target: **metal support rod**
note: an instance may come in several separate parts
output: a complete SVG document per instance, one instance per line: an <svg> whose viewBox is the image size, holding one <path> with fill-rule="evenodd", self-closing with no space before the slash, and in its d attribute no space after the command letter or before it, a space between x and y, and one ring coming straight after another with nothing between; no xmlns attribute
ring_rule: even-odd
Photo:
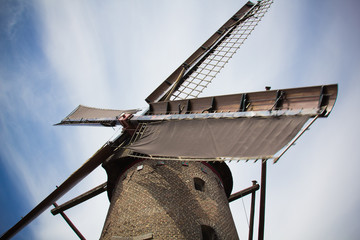
<svg viewBox="0 0 360 240"><path fill-rule="evenodd" d="M279 155L279 156L274 159L274 164L279 160L292 145L299 139L306 130L308 130L308 129L317 119L320 115L316 115L308 125L293 139L288 145Z"/></svg>
<svg viewBox="0 0 360 240"><path fill-rule="evenodd" d="M262 160L261 175L261 180L260 199L259 218L259 223L258 240L262 240L264 239L264 235L265 217L265 209L266 189L266 178L267 164L267 160L265 159Z"/></svg>
<svg viewBox="0 0 360 240"><path fill-rule="evenodd" d="M251 201L250 217L249 230L249 235L248 240L252 240L253 238L253 231L254 221L255 207L255 203L256 191L254 191L252 192ZM254 186L258 185L256 180L252 181L253 185Z"/></svg>
<svg viewBox="0 0 360 240"><path fill-rule="evenodd" d="M75 226L67 216L64 212L60 212L60 214L72 229L81 240L86 240L85 238ZM54 207L58 207L57 203L55 201L53 204Z"/></svg>

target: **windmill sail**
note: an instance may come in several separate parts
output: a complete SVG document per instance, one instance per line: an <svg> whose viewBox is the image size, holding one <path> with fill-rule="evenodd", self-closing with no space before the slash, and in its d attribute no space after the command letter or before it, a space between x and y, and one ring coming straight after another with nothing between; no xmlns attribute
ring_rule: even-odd
<svg viewBox="0 0 360 240"><path fill-rule="evenodd" d="M146 99L147 103L160 101L185 99L198 97L199 95L216 76L224 66L236 52L248 37L265 14L269 8L273 1L271 0L263 0L256 3L249 2L246 4L215 33L176 70Z"/></svg>
<svg viewBox="0 0 360 240"><path fill-rule="evenodd" d="M163 122L147 124L142 134L138 140L128 147L130 150L150 156L154 159L163 159L165 155L167 160L178 160L180 159L189 161L204 160L217 161L238 160L261 159L270 159L292 139L293 139L310 117L305 115L296 116L256 118L217 119L187 120L167 121Z"/></svg>
<svg viewBox="0 0 360 240"><path fill-rule="evenodd" d="M92 125L111 126L115 126L117 123L118 117L125 113L130 114L134 114L140 111L135 109L129 110L122 110L104 109L89 107L84 106L80 105L59 123L55 125Z"/></svg>
<svg viewBox="0 0 360 240"><path fill-rule="evenodd" d="M141 122L128 147L130 151L128 155L137 158L143 158L167 160L204 161L217 161L263 159L277 159L276 154L298 135L302 128L309 118L328 117L335 103L338 88L336 84L328 85L247 93L164 102L150 103L150 115L135 117L130 121Z"/></svg>

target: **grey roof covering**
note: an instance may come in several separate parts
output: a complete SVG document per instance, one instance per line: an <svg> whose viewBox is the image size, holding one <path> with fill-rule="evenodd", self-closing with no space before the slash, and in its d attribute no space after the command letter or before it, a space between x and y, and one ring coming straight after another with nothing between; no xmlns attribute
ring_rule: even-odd
<svg viewBox="0 0 360 240"><path fill-rule="evenodd" d="M253 118L219 119L185 120L178 120L147 124L142 136L128 147L130 150L153 157L160 156L164 156L175 159L197 160L202 159L209 159L222 161L232 159L267 159L271 158L282 148L295 137L309 118L309 116L281 116L283 117Z"/></svg>

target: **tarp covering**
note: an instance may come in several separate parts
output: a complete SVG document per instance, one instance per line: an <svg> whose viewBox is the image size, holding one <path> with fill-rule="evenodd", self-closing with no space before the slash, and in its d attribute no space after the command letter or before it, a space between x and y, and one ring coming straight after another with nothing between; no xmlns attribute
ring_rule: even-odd
<svg viewBox="0 0 360 240"><path fill-rule="evenodd" d="M76 109L60 122L59 124L67 124L83 122L84 123L95 123L107 121L116 120L116 116L117 117L124 113L129 113L134 114L140 110L123 110L103 109L90 107L82 106L84 105L79 105Z"/></svg>
<svg viewBox="0 0 360 240"><path fill-rule="evenodd" d="M280 117L256 118L218 119L186 120L168 121L148 124L141 138L129 146L130 149L136 152L152 156L162 156L190 158L208 158L213 159L222 157L226 158L249 159L255 159L270 158L296 136L296 135L309 118L308 116L284 116Z"/></svg>

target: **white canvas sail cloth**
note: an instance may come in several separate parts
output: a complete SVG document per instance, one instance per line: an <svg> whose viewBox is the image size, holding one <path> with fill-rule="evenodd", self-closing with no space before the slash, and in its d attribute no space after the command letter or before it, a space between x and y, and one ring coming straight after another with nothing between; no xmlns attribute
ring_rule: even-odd
<svg viewBox="0 0 360 240"><path fill-rule="evenodd" d="M204 159L218 160L222 161L232 159L272 159L277 152L293 139L310 117L304 116L288 116L261 118L212 119L167 121L148 124L140 138L128 147L132 151L146 155L155 158L161 156L173 159L199 160Z"/></svg>

